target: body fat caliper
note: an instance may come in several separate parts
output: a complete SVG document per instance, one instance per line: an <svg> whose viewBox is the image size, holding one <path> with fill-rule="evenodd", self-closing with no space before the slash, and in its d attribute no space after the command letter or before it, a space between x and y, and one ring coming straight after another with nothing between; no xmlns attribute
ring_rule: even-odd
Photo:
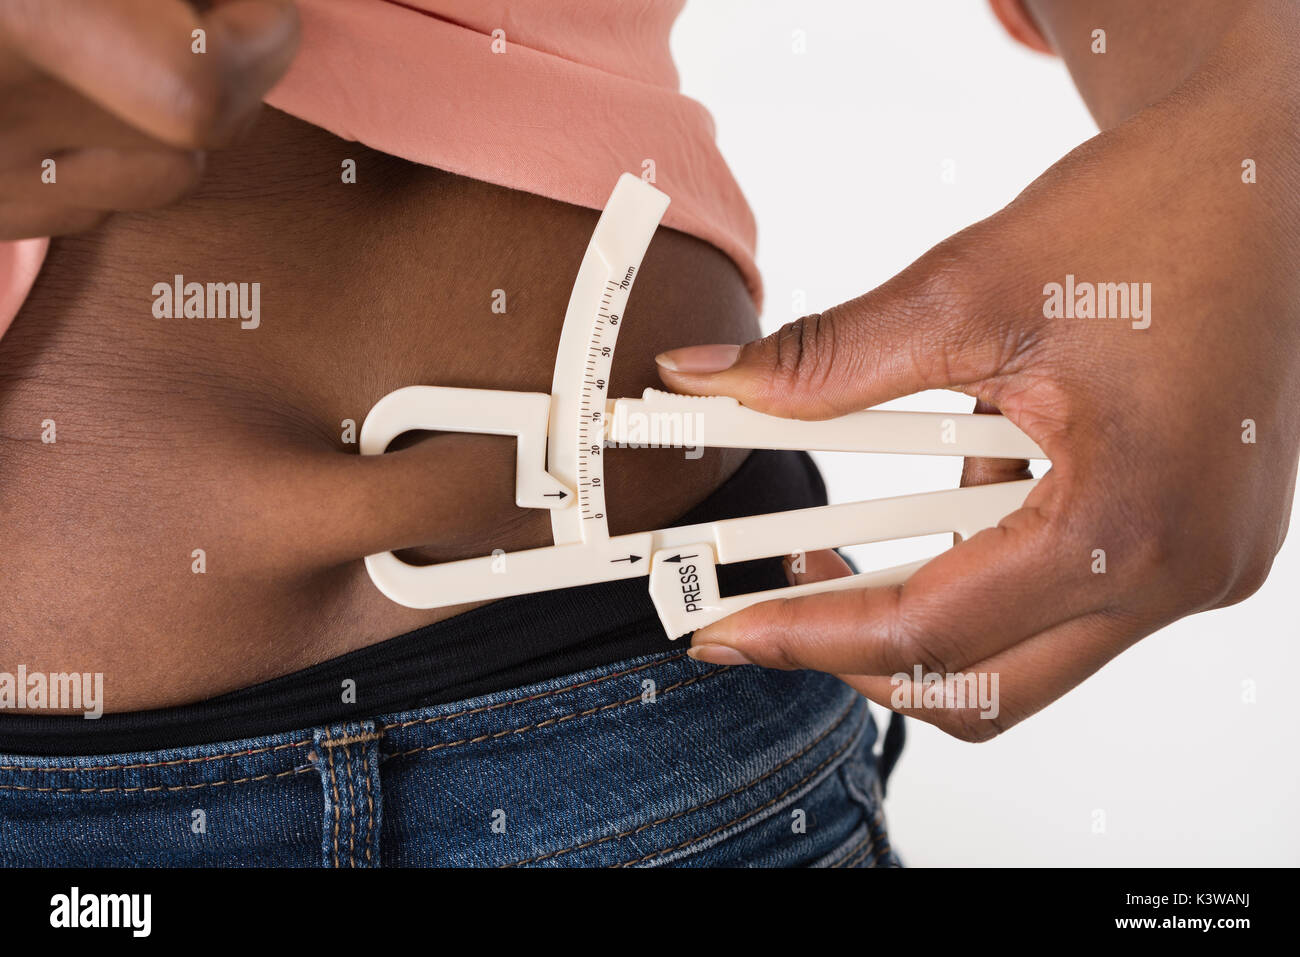
<svg viewBox="0 0 1300 957"><path fill-rule="evenodd" d="M391 600L411 608L432 608L648 575L650 595L669 638L675 639L762 600L903 582L924 561L822 582L725 597L719 593L716 565L936 533L969 537L1020 507L1037 479L832 505L614 536L608 530L603 463L605 443L643 443L649 434L662 443L716 447L954 455L1028 459L1045 457L1033 442L1002 416L867 410L820 422L779 418L747 409L732 398L684 396L647 388L640 398L607 398L616 342L639 265L670 200L665 194L630 174L622 175L599 219L576 278L565 316L550 394L426 386L401 387L375 403L359 436L361 454L382 454L398 435L415 430L506 434L517 438L516 504L550 511L554 545L426 566L412 566L386 551L364 559L373 583ZM682 423L691 423L692 443L682 443Z"/></svg>

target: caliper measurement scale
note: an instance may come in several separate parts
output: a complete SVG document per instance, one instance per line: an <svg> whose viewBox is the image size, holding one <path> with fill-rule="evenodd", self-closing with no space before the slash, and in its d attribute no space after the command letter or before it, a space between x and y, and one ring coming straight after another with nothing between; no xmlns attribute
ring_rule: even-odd
<svg viewBox="0 0 1300 957"><path fill-rule="evenodd" d="M412 608L431 608L648 575L650 594L669 638L676 638L749 605L774 598L896 583L906 579L922 562L820 582L722 598L718 590L716 564L945 532L966 538L1019 508L1037 479L803 509L610 537L603 465L605 442L629 442L634 422L698 420L703 446L716 447L878 452L1042 459L1039 448L1002 416L868 411L816 422L785 419L749 410L732 398L681 396L648 388L640 398L608 398L617 338L642 258L669 202L666 195L627 173L620 178L598 222L578 272L565 316L550 394L418 386L399 389L380 400L368 415L359 438L362 454L381 454L396 436L411 430L482 432L516 437L516 504L551 511L553 546L426 566L411 566L387 552L366 557L367 570L378 588L392 600Z"/></svg>
<svg viewBox="0 0 1300 957"><path fill-rule="evenodd" d="M551 511L553 540L556 545L581 542L593 544L609 541L603 470L606 401L619 329L642 258L669 202L667 196L627 175L621 179L598 222L579 269L566 312L552 381L547 463L550 474L576 491L576 508L556 508ZM627 566L639 564L629 558Z"/></svg>
<svg viewBox="0 0 1300 957"><path fill-rule="evenodd" d="M594 327L580 404L578 435L578 499L583 521L596 523L590 527L592 535L599 529L608 537L603 478L603 459L605 392L611 379L613 352L620 320L620 313L610 311L617 306L613 298L617 294L624 304L628 299L635 269L630 266L622 283L609 280Z"/></svg>

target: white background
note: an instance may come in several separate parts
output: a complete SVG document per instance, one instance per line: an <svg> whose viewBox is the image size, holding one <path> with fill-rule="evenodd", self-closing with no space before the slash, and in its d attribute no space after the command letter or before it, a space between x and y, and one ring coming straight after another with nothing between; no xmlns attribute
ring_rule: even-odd
<svg viewBox="0 0 1300 957"><path fill-rule="evenodd" d="M759 225L759 264L766 282L765 332L802 313L826 308L876 286L946 236L998 209L1060 156L1096 131L1061 62L1020 48L979 0L801 0L690 0L672 35L683 91L707 105L717 121L720 146L754 209ZM1300 570L1300 531L1293 530L1266 586L1245 604L1185 620L1140 643L1068 696L989 744L966 745L918 722L909 722L909 746L891 784L887 812L895 845L909 865L1020 864L1061 865L1300 864L1300 733L1292 695L1300 648L1294 589ZM955 486L960 466L953 460L873 456L822 456L833 502ZM966 412L970 399L930 392L892 405ZM868 567L914 557L911 550L856 554ZM955 161L955 183L941 181L945 160ZM1257 703L1243 702L1243 682L1254 682ZM806 54L792 52L796 30L804 31ZM792 309L796 289L807 297L804 308ZM1104 832L1093 832L1097 811L1104 813Z"/></svg>

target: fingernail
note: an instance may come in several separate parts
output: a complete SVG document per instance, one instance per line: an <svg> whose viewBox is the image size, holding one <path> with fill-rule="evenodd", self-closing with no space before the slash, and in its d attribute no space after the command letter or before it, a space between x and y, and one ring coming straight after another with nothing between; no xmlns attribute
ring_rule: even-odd
<svg viewBox="0 0 1300 957"><path fill-rule="evenodd" d="M740 352L741 346L732 344L716 344L685 347L669 351L656 356L656 363L669 371L690 374L709 374L724 371L734 364Z"/></svg>
<svg viewBox="0 0 1300 957"><path fill-rule="evenodd" d="M719 665L742 665L753 664L753 662L740 652L735 649L725 645L713 644L704 644L691 647L688 651L688 656L698 661Z"/></svg>

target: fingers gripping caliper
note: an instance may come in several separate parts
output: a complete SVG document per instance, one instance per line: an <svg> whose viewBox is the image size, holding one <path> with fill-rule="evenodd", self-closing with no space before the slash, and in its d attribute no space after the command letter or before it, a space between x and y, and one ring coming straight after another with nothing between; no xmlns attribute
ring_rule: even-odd
<svg viewBox="0 0 1300 957"><path fill-rule="evenodd" d="M386 551L364 559L373 583L391 600L411 608L431 608L643 576L668 637L675 639L759 601L838 590L900 583L924 561L832 580L722 598L716 565L950 531L966 539L1020 507L1037 479L818 507L614 536L608 530L603 463L606 443L645 443L646 435L657 435L662 443L719 447L1043 458L1040 448L1002 416L867 410L820 422L778 418L746 408L732 398L682 396L648 388L640 398L607 398L616 342L639 265L670 200L665 194L628 173L619 180L597 224L581 264L565 315L550 394L426 386L400 388L375 403L359 435L361 454L380 454L403 432L422 430L512 435L517 439L516 504L550 511L554 545L426 566L412 566ZM699 441L680 442L686 427Z"/></svg>

